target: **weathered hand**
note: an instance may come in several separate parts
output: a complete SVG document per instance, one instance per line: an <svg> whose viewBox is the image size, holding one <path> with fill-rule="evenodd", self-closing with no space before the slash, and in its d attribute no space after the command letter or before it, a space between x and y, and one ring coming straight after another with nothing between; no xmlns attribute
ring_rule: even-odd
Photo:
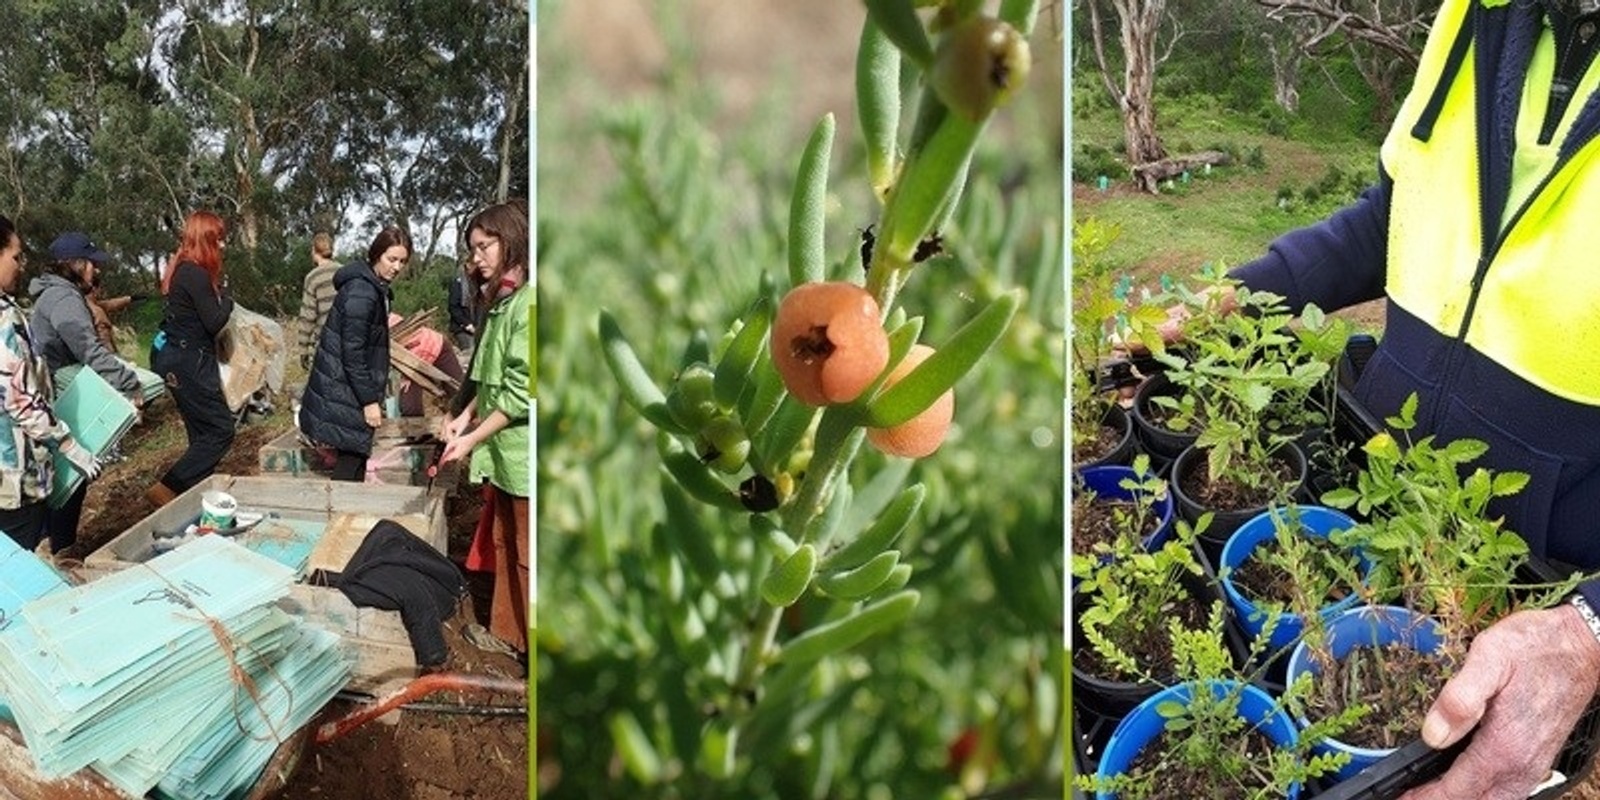
<svg viewBox="0 0 1600 800"><path fill-rule="evenodd" d="M1423 739L1435 749L1449 746L1477 727L1471 742L1442 778L1403 794L1402 800L1444 800L1469 797L1487 800L1521 800L1546 779L1559 750L1600 684L1600 645L1575 608L1565 604L1552 609L1517 612L1478 634L1460 671L1445 686L1424 720Z"/></svg>

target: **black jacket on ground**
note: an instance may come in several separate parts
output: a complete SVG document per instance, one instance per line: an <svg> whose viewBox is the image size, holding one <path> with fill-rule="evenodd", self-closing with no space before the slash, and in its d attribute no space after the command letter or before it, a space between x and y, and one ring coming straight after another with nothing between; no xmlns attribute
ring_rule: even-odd
<svg viewBox="0 0 1600 800"><path fill-rule="evenodd" d="M441 624L455 613L456 604L466 591L464 577L452 561L393 520L381 519L361 543L335 584L355 605L390 610L399 610L418 664L426 667L441 665L448 655Z"/></svg>
<svg viewBox="0 0 1600 800"><path fill-rule="evenodd" d="M337 295L318 340L299 414L299 429L314 442L345 452L371 456L374 430L366 424L362 409L369 404L383 402L387 388L389 365L389 331L387 319L392 291L365 262L352 262L339 270L334 278Z"/></svg>

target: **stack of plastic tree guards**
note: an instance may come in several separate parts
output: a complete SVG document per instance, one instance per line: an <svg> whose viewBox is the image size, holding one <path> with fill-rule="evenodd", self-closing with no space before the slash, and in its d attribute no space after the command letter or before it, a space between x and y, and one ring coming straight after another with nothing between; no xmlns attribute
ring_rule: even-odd
<svg viewBox="0 0 1600 800"><path fill-rule="evenodd" d="M280 742L305 725L348 679L350 665L336 635L301 623L274 605L295 579L295 571L220 537L208 535L151 560L79 587L53 592L22 604L13 624L0 633L0 696L7 699L39 772L53 779L90 766L130 795L189 799L239 797L252 785Z"/></svg>
<svg viewBox="0 0 1600 800"><path fill-rule="evenodd" d="M0 533L0 634L16 625L21 608L27 602L68 588L68 584L59 573L32 553L24 550L8 536ZM0 720L13 720L6 702L4 692L0 689Z"/></svg>

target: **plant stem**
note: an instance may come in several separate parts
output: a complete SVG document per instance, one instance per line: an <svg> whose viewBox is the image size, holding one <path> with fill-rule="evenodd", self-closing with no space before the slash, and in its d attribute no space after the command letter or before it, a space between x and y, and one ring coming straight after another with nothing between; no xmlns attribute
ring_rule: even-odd
<svg viewBox="0 0 1600 800"><path fill-rule="evenodd" d="M864 430L857 425L855 412L847 407L829 407L823 414L816 431L813 456L797 496L782 512L783 528L801 545L813 537L811 528L827 507L834 485L852 461L864 437ZM733 687L736 703L748 703L746 710L755 704L747 699L753 692L767 663L766 655L773 645L783 608L762 601L750 628L750 640L742 655Z"/></svg>
<svg viewBox="0 0 1600 800"><path fill-rule="evenodd" d="M867 276L866 289L878 303L882 315L886 317L892 309L900 288L905 282L905 278L912 265L895 258L889 253L886 245L881 242L874 252Z"/></svg>

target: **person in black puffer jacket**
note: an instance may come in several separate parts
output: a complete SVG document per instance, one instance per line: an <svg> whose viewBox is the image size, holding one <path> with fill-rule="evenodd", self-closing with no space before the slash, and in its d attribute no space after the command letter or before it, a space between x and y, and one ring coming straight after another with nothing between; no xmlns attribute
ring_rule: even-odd
<svg viewBox="0 0 1600 800"><path fill-rule="evenodd" d="M375 431L382 421L381 404L386 394L389 366L389 335L387 320L392 295L390 283L406 265L412 250L411 238L402 228L391 226L380 231L369 246L367 263L353 262L340 269L333 277L337 295L318 339L298 417L299 430L315 444L332 447L337 453L332 476L334 480L363 481Z"/></svg>

